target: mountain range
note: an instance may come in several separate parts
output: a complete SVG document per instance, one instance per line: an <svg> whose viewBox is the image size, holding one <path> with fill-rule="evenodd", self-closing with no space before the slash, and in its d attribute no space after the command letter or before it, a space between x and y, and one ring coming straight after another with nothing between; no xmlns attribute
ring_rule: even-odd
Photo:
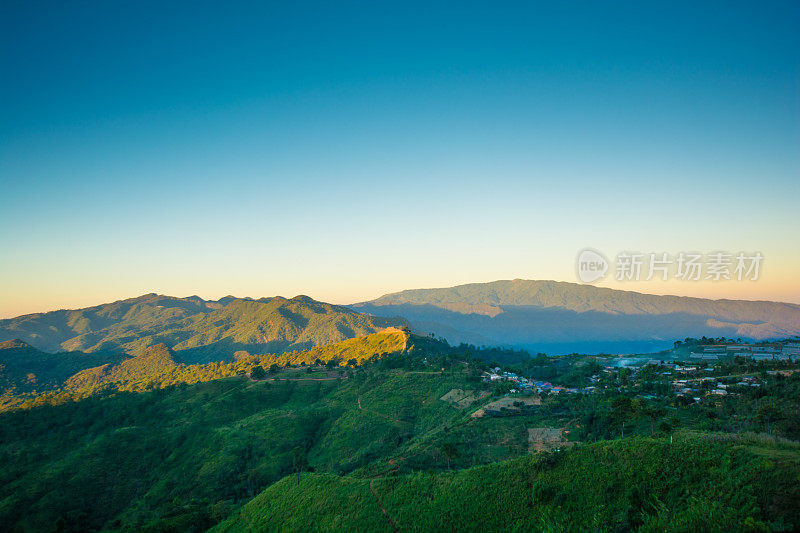
<svg viewBox="0 0 800 533"><path fill-rule="evenodd" d="M237 354L265 354L308 349L374 333L390 326L410 327L413 332L441 336L452 344L468 343L481 346L505 346L549 353L622 353L654 351L669 348L676 339L706 336L762 340L800 335L800 304L762 301L720 300L645 294L564 282L517 279L464 285L448 288L407 290L349 306L331 305L302 295L289 299L278 296L258 299L229 297L209 301L196 296L183 298L152 294L82 309L30 314L0 321L0 342L18 339L44 352L99 353L137 355L152 346L162 344L174 352L177 363L195 364L233 360Z"/></svg>
<svg viewBox="0 0 800 533"><path fill-rule="evenodd" d="M670 347L675 339L706 336L762 340L800 335L800 305L765 301L719 300L646 294L564 282L515 279L442 288L408 290L383 296L372 301L355 304L351 308L376 316L405 318L418 331L434 333L453 343L465 342L480 345L504 345L549 353L654 351Z"/></svg>
<svg viewBox="0 0 800 533"><path fill-rule="evenodd" d="M237 352L260 353L278 353L321 346L380 331L386 327L406 324L402 319L389 319L359 313L349 308L316 301L306 296L299 296L289 299L281 297L255 299L227 297L212 302L195 296L182 298L153 294L147 294L139 297L77 310L63 310L25 315L0 321L0 341L18 339L46 352L67 351L122 353L138 355L151 346L161 343L175 351L178 362L193 364L232 359Z"/></svg>
<svg viewBox="0 0 800 533"><path fill-rule="evenodd" d="M533 357L499 347L449 346L424 331L506 345L584 338L594 347L608 339L619 344L663 334L666 343L694 332L719 335L731 322L738 332L783 336L797 330L798 305L765 302L715 301L654 296L566 284L518 280L394 294L354 307L333 306L307 297L209 300L150 295L85 309L28 315L0 322L0 530L17 531L171 531L318 530L322 531L557 530L643 531L689 530L797 530L800 453L796 415L800 401L800 373L795 362L735 360L711 370L645 366L629 373L602 367L593 356ZM670 383L679 376L700 386L709 378L726 382L725 395L704 391L699 401L679 396ZM525 381L543 389L516 392Z"/></svg>

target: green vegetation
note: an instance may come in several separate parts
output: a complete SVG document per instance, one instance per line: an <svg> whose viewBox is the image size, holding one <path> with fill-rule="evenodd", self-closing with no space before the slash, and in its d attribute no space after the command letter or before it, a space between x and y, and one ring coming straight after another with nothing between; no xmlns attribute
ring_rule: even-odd
<svg viewBox="0 0 800 533"><path fill-rule="evenodd" d="M10 389L1 399L0 410L12 408L28 408L40 405L53 405L81 399L96 394L117 391L141 391L169 387L174 385L204 382L244 374L255 368L279 368L295 365L327 365L335 367L351 364L359 364L404 351L406 347L408 334L396 328L388 328L380 332L305 351L294 351L278 355L272 354L255 355L241 354L231 363L218 362L201 365L187 365L176 363L176 353L163 344L149 347L137 356L124 359L116 364L107 363L100 366L84 369L60 383L54 381L52 390L41 393L18 393ZM257 370L255 375L250 374L253 379L263 379L263 375Z"/></svg>
<svg viewBox="0 0 800 533"><path fill-rule="evenodd" d="M515 530L519 531L636 530L790 530L799 528L800 434L796 413L800 405L800 364L788 362L761 362L739 359L682 373L684 383L696 382L698 400L675 393L675 370L659 364L626 369L603 367L604 358L576 356L529 358L517 351L457 346L393 328L309 350L257 355L240 352L230 361L188 366L165 344L151 346L134 356L80 370L49 391L16 391L0 416L0 522L9 531L203 531L217 526L221 530ZM522 382L527 376L565 387L535 390ZM40 357L19 342L6 347ZM727 386L727 395L710 394L711 386ZM516 364L494 369L503 358Z"/></svg>
<svg viewBox="0 0 800 533"><path fill-rule="evenodd" d="M371 478L339 477L326 474L304 474L299 482L286 479L270 487L214 531L263 531L306 529L360 531L391 531L393 526L402 531L629 531L747 531L791 528L800 522L800 510L792 502L800 501L800 447L792 446L787 453L765 457L763 447L742 439L720 440L711 435L683 434L673 440L642 438L618 440L572 448L566 451L541 454L455 472L419 473ZM780 447L767 442L766 452L783 451Z"/></svg>
<svg viewBox="0 0 800 533"><path fill-rule="evenodd" d="M107 363L117 363L124 359L125 355L105 354L101 353L87 354L80 352L45 353L17 339L0 342L0 395L7 394L27 393L31 394L56 388L62 385L67 378L84 369Z"/></svg>
<svg viewBox="0 0 800 533"><path fill-rule="evenodd" d="M150 346L163 343L177 352L182 363L197 363L230 360L238 350L253 353L280 353L285 351L306 349L376 332L393 325L403 325L402 321L373 317L356 312L348 308L316 301L304 296L287 299L278 297L255 300L227 297L215 302L205 301L197 297L181 298L149 294L140 297L74 311L60 311L29 315L0 321L0 339L20 339L37 348L50 351L69 350L139 354Z"/></svg>
<svg viewBox="0 0 800 533"><path fill-rule="evenodd" d="M439 430L445 424L464 415L436 398L463 380L463 373L391 370L368 367L348 377L320 380L301 379L305 373L279 373L273 381L254 382L242 376L139 393L117 393L110 396L96 395L78 402L13 411L0 415L0 461L7 466L0 474L0 522L13 529L46 531L60 524L66 529L201 530L215 523L272 483L299 471L315 470L343 475L365 467L397 450L399 445Z"/></svg>

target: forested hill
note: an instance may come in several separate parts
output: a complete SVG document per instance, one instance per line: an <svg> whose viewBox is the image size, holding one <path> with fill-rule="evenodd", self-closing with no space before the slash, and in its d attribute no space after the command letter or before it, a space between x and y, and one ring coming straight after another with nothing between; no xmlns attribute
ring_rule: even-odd
<svg viewBox="0 0 800 533"><path fill-rule="evenodd" d="M77 310L64 310L26 315L0 321L0 341L18 339L38 349L50 352L60 351L109 352L138 354L150 346L162 343L176 352L178 361L189 363L201 363L232 359L237 350L252 353L277 353L320 346L379 331L388 326L406 324L402 320L369 316L344 307L316 301L306 296L262 298L258 300L228 297L215 301L207 301L195 296L186 298L149 294L140 297Z"/></svg>
<svg viewBox="0 0 800 533"><path fill-rule="evenodd" d="M563 282L516 279L443 288L408 290L383 296L375 300L353 305L356 310L382 316L400 316L408 320L417 330L442 336L452 343L467 342L483 345L508 345L552 353L584 352L588 353L611 352L655 351L669 347L674 339L708 336L759 340L800 335L800 304L761 301L720 300L646 294Z"/></svg>
<svg viewBox="0 0 800 533"><path fill-rule="evenodd" d="M380 332L302 351L293 351L276 354L247 355L241 352L235 361L187 365L177 362L175 352L162 343L149 347L135 356L104 356L79 352L49 354L35 349L20 341L8 341L0 344L0 411L48 405L56 405L85 398L100 393L111 393L120 391L141 392L178 385L199 383L248 374L261 380L278 368L297 366L324 366L330 370L343 366L355 366L396 354L415 352L418 343L428 348L427 353L437 353L432 347L439 346L438 353L445 353L450 348L431 339L412 337L405 331L397 328L387 328Z"/></svg>
<svg viewBox="0 0 800 533"><path fill-rule="evenodd" d="M217 532L296 530L385 531L767 531L793 530L800 519L797 507L787 503L799 499L800 455L795 448L788 452L772 444L752 446L744 439L717 439L710 435L685 434L670 438L643 438L600 442L550 454L539 454L452 472L378 476L373 478L310 473L288 476L271 486L212 531Z"/></svg>
<svg viewBox="0 0 800 533"><path fill-rule="evenodd" d="M127 356L120 354L105 354L101 353L87 354L80 352L63 352L51 354L37 349L18 339L0 342L0 396L7 391L13 390L19 393L28 393L56 388L62 385L67 378L84 369L108 363L113 364L124 360Z"/></svg>
<svg viewBox="0 0 800 533"><path fill-rule="evenodd" d="M174 352L164 345L153 346L135 357L81 374L66 389L0 414L0 529L12 531L204 531L219 524L222 531L388 531L392 530L467 531L792 531L800 527L797 502L800 485L800 429L794 416L800 399L800 368L786 361L738 361L715 370L728 394L705 393L698 401L673 394L665 366L648 365L634 374L630 369L603 369L587 358L537 358L534 365L508 369L538 381L543 374L556 386L539 392L511 393L514 375L495 381L472 346L453 347L394 328L302 352L242 357L228 364L176 365ZM707 384L708 369L696 369L692 374ZM593 392L572 390L591 383Z"/></svg>
<svg viewBox="0 0 800 533"><path fill-rule="evenodd" d="M385 295L371 302L376 305L425 304L444 306L451 305L485 307L485 314L493 314L491 306L528 306L546 308L557 308L579 312L595 311L625 314L660 314L682 312L697 314L721 313L732 318L754 315L763 320L769 318L771 314L782 311L796 318L787 324L798 325L796 313L800 313L800 305L778 302L734 300L713 300L701 298L648 294L559 281L514 279L461 285L448 288L414 289ZM778 320L788 318L782 315Z"/></svg>

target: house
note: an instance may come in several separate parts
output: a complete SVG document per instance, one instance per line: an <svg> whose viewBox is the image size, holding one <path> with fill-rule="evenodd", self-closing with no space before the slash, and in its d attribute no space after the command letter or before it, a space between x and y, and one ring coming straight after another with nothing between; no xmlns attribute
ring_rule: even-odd
<svg viewBox="0 0 800 533"><path fill-rule="evenodd" d="M709 346L704 347L704 353L723 353L726 351L727 347L726 345L713 345Z"/></svg>
<svg viewBox="0 0 800 533"><path fill-rule="evenodd" d="M791 360L795 359L800 358L800 343L786 343L783 347L781 353L781 358Z"/></svg>
<svg viewBox="0 0 800 533"><path fill-rule="evenodd" d="M780 349L775 345L763 345L761 346L752 346L750 350L754 353L769 353L774 354L780 352Z"/></svg>

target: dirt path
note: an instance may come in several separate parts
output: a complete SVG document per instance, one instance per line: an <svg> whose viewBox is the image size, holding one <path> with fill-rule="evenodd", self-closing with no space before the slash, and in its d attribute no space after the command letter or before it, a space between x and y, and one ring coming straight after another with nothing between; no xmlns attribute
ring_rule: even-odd
<svg viewBox="0 0 800 533"><path fill-rule="evenodd" d="M347 376L334 376L311 378L313 377L282 377L279 375L275 377L267 378L258 380L253 378L249 372L245 374L248 379L252 382L271 382L276 380L274 379L280 379L286 381L331 381L341 379L348 379Z"/></svg>
<svg viewBox="0 0 800 533"><path fill-rule="evenodd" d="M392 326L385 328L378 333L400 333L403 337L403 345L401 349L401 353L406 351L409 337L402 329Z"/></svg>
<svg viewBox="0 0 800 533"><path fill-rule="evenodd" d="M399 531L398 529L392 520L386 509L382 504L377 494L374 490L372 484L374 479L370 479L369 484L369 489L371 493L375 499L382 512L386 518L393 531Z"/></svg>

